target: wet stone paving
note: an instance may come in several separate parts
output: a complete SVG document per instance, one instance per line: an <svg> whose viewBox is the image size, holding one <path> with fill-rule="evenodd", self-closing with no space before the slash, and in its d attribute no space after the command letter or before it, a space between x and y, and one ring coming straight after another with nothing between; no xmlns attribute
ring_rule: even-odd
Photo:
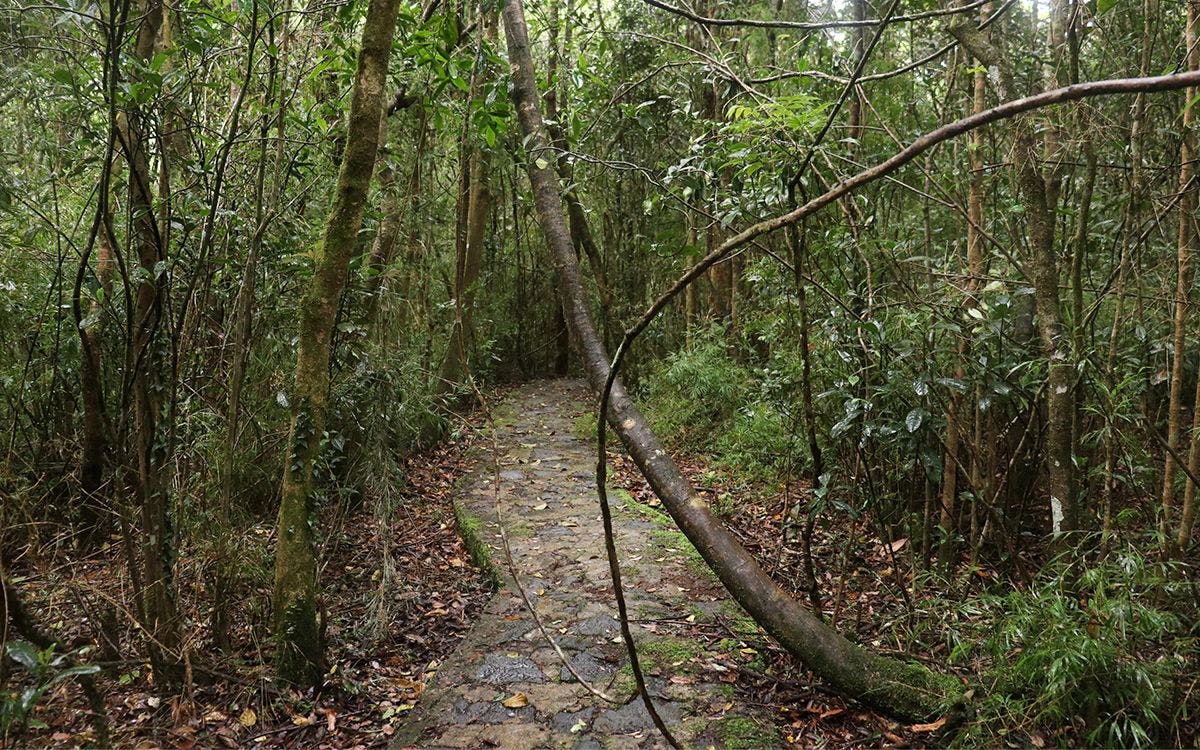
<svg viewBox="0 0 1200 750"><path fill-rule="evenodd" d="M411 717L393 739L391 748L666 748L635 691L619 631L594 484L594 449L580 434L592 399L583 382L559 380L524 384L493 409L496 450L484 439L456 493L460 515L469 519L502 583L456 652L441 665ZM630 616L651 693L660 714L678 738L688 747L722 747L733 743L726 727L737 725L738 747L776 745L769 729L749 745L732 687L719 681L720 668L692 634L696 624L739 612L666 517L618 492L610 492ZM607 702L582 686L538 627L510 574L497 524L497 499L521 585L576 674L616 702Z"/></svg>

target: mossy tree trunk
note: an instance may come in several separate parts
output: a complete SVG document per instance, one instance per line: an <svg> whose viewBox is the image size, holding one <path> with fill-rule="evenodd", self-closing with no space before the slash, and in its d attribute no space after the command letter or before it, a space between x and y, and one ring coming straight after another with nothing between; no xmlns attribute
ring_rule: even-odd
<svg viewBox="0 0 1200 750"><path fill-rule="evenodd" d="M277 672L282 679L300 685L314 685L321 679L322 646L319 634L315 547L314 468L320 449L326 421L332 334L339 300L343 291L362 220L378 148L388 61L397 16L398 0L371 0L364 26L352 99L347 136L335 195L315 261L314 274L299 308L300 325L292 413L277 529L274 605Z"/></svg>

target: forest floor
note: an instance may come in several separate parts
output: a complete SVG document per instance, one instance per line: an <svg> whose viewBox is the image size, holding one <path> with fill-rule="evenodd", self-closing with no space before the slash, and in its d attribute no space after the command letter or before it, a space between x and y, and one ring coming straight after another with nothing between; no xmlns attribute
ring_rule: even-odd
<svg viewBox="0 0 1200 750"><path fill-rule="evenodd" d="M161 700L142 656L121 646L141 643L127 611L132 601L119 539L84 557L69 544L54 538L10 569L33 615L50 636L77 649L90 649L84 660L106 665L98 680L105 699L113 747L127 748L301 747L333 749L383 747L420 698L425 683L464 635L489 597L493 584L474 564L457 530L451 498L473 432L461 437L410 458L403 467L404 481L392 516L380 519L365 503L330 509L325 517L322 611L328 622L325 633L328 676L321 692L280 689L271 678L267 637L274 519L264 514L237 549L240 583L232 604L230 644L223 654L214 648L209 624L212 601L204 583L211 578L212 556L201 549L184 549L178 571L181 613L187 624L189 674L183 695ZM96 741L77 684L67 679L42 698L25 733L0 738L0 747L76 747ZM119 646L103 647L101 630L109 631ZM9 680L29 679L20 669Z"/></svg>
<svg viewBox="0 0 1200 750"><path fill-rule="evenodd" d="M101 648L88 659L107 663L102 682L116 747L404 748L409 747L660 747L662 741L632 690L632 679L620 641L594 490L594 450L587 434L592 398L580 381L537 381L500 392L448 443L408 460L401 500L389 519L355 507L333 514L322 575L330 675L319 694L281 689L271 681L265 615L268 610L272 524L265 518L238 553L247 566L232 621L238 624L224 657L214 650L206 623L211 602L202 583L212 574L188 562L211 557L182 554L180 581L194 581L180 601L190 627L190 681L184 696L159 701L142 659ZM739 748L920 746L936 740L930 726L906 727L831 694L756 627L726 594L672 523L628 458L617 449L610 452L614 516L634 631L653 696L669 726L690 746ZM61 548L48 559L26 560L12 572L40 622L64 644L98 647L103 611L130 601L118 543L82 560ZM889 548L861 529L819 531L815 545L827 615L862 641L881 642L873 623L894 620L903 606L887 584ZM792 545L781 545L787 497L734 483L693 458L682 468L784 586L801 578ZM92 739L77 686L66 680L43 699L26 734L8 739L9 746L78 746ZM496 523L499 508L517 575L546 632L542 632L516 586ZM546 639L554 637L576 674L618 701L609 705L581 685ZM119 643L140 642L129 625L117 629Z"/></svg>

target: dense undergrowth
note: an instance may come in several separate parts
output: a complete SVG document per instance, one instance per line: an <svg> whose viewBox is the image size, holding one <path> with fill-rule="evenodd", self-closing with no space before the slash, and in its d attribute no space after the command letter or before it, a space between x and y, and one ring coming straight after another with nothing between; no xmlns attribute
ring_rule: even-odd
<svg viewBox="0 0 1200 750"><path fill-rule="evenodd" d="M1153 535L1102 539L1099 533L1081 536L1067 553L1036 545L1022 552L1020 567L1004 554L957 559L947 568L921 549L921 506L909 509L885 543L879 527L865 520L877 510L864 487L826 477L815 493L811 489L807 447L802 445L796 403L780 385L776 359L757 365L733 357L720 331L698 333L692 346L670 355L640 383L646 410L672 446L715 468L713 507L736 524L754 525L799 493L797 516L816 511L818 578L833 587L849 579L858 596L877 597L875 621L854 620L860 641L900 643L904 650L960 674L972 685L966 721L943 740L962 747L1017 745L1134 747L1187 746L1197 739L1200 642L1200 603L1191 564L1159 561ZM760 562L792 559L794 564L772 565L772 573L786 588L805 578L799 557L762 552ZM899 565L903 597L887 584L888 573L856 566L853 554L834 554L836 548L863 548L859 560L881 565ZM778 523L779 545L797 548L797 533L790 517ZM843 591L822 591L825 615L837 619ZM755 497L773 498L752 512L740 513L737 505ZM817 408L829 410L836 394L827 392ZM848 470L833 464L830 473Z"/></svg>

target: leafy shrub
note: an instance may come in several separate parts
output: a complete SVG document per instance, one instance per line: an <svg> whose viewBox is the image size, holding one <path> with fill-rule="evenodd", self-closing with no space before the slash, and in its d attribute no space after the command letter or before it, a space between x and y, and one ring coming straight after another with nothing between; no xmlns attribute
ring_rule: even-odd
<svg viewBox="0 0 1200 750"><path fill-rule="evenodd" d="M699 334L693 347L676 352L646 379L648 410L656 427L669 440L686 449L702 451L712 456L717 464L744 476L772 476L797 459L801 444L794 436L795 423L786 400L786 390L777 383L779 375L769 369L754 370L734 360L728 353L726 335L722 328L715 326Z"/></svg>
<svg viewBox="0 0 1200 750"><path fill-rule="evenodd" d="M662 368L651 374L646 383L649 407L655 423L669 439L693 449L709 449L708 439L717 431L723 430L739 409L748 403L751 392L752 379L750 373L730 357L720 329L715 327L698 335L694 346L672 354Z"/></svg>
<svg viewBox="0 0 1200 750"><path fill-rule="evenodd" d="M32 678L32 683L25 686L0 691L0 739L19 733L27 724L36 728L44 728L45 724L29 718L37 704L45 694L61 682L77 676L94 674L100 670L97 665L72 665L72 653L55 654L53 648L41 649L25 640L12 640L5 644L5 651L11 659L26 669Z"/></svg>
<svg viewBox="0 0 1200 750"><path fill-rule="evenodd" d="M770 402L756 402L742 407L728 424L728 429L716 441L719 463L733 469L758 475L769 475L779 471L797 458L796 454L800 448L800 443L793 435L793 426L788 415Z"/></svg>
<svg viewBox="0 0 1200 750"><path fill-rule="evenodd" d="M1089 744L1112 747L1144 747L1159 744L1173 730L1177 679L1196 654L1194 639L1188 639L1184 623L1195 616L1170 609L1191 601L1182 571L1148 560L1131 547L1080 570L1057 563L1049 565L1028 590L988 599L986 620L993 625L982 644L994 661L985 679L985 696L977 719L965 736L990 744L1011 731L1014 717L1025 717L1024 731L1054 733L1070 726Z"/></svg>

